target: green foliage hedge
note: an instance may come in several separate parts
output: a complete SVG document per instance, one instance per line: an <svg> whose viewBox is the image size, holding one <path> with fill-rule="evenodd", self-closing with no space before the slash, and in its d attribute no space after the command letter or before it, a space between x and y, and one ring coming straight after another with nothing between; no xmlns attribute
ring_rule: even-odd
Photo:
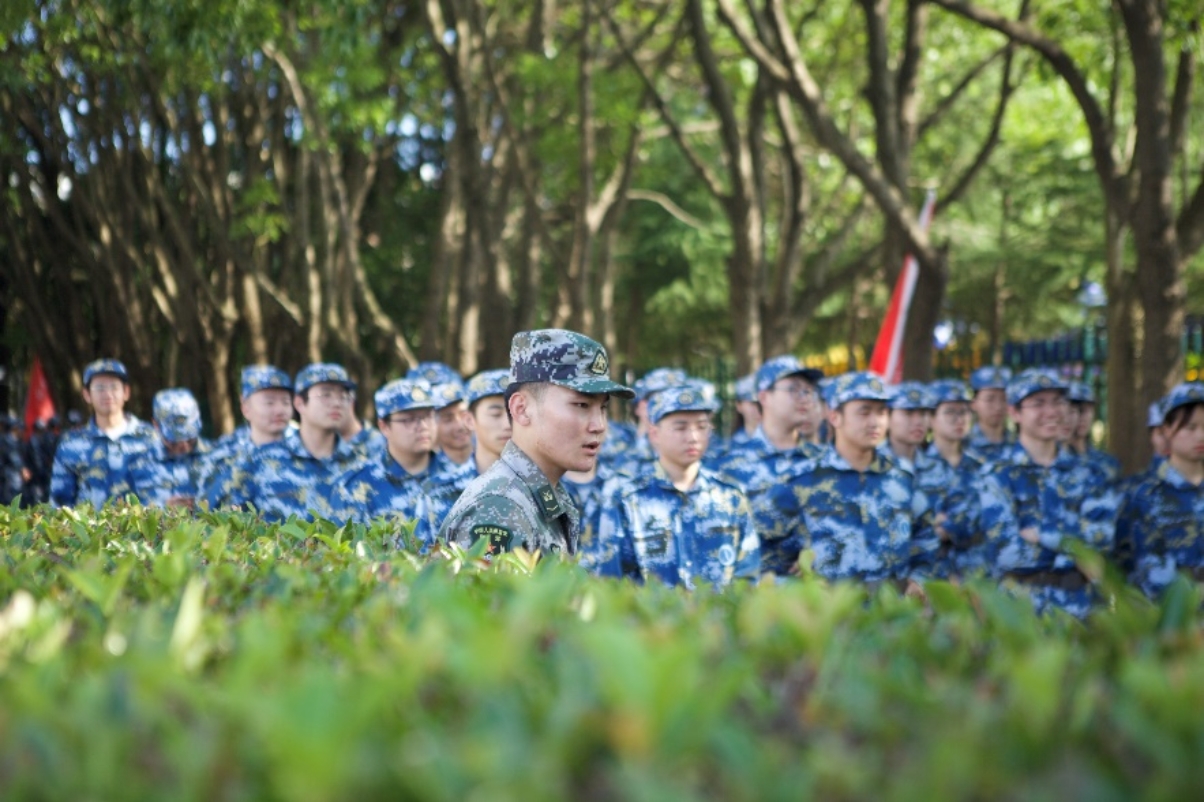
<svg viewBox="0 0 1204 802"><path fill-rule="evenodd" d="M0 508L0 792L4 799L616 799L1053 799L1192 798L1204 784L1204 659L1194 586L1177 585L1161 609L1117 587L1112 605L1083 624L1061 617L1035 618L1027 602L990 586L929 585L927 601L900 597L894 590L825 585L815 579L698 593L596 580L573 566L509 555L490 566L460 551L426 559L390 549L384 528L335 530L329 523L268 526L244 515L210 513L192 517L146 509L32 512Z"/></svg>

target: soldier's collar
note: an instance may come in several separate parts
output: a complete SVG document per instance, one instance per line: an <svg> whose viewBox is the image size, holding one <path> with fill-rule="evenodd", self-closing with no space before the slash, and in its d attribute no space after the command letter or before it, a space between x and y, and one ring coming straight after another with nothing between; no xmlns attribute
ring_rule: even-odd
<svg viewBox="0 0 1204 802"><path fill-rule="evenodd" d="M536 463L511 440L503 449L500 460L507 464L522 481L535 500L543 515L550 521L568 511L561 495L567 492L554 487Z"/></svg>

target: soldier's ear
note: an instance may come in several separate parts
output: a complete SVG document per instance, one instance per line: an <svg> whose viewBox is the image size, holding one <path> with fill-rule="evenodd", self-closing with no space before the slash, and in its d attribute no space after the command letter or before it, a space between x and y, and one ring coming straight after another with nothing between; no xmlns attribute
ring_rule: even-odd
<svg viewBox="0 0 1204 802"><path fill-rule="evenodd" d="M533 402L526 392L519 390L509 398L509 411L514 424L531 425L531 406Z"/></svg>

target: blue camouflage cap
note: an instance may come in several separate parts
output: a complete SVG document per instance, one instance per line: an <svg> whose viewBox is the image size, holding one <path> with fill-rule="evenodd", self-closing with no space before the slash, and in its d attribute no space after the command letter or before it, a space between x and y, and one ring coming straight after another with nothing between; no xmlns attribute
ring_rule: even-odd
<svg viewBox="0 0 1204 802"><path fill-rule="evenodd" d="M635 397L633 390L610 379L608 354L602 345L582 334L562 329L545 329L517 333L513 338L510 352L512 383L548 382L587 394L605 393L625 398Z"/></svg>
<svg viewBox="0 0 1204 802"><path fill-rule="evenodd" d="M643 401L650 400L654 395L670 387L682 385L690 379L683 369L673 368L658 368L651 371L636 381L633 388L635 400Z"/></svg>
<svg viewBox="0 0 1204 802"><path fill-rule="evenodd" d="M1010 381L1007 386L1007 401L1010 406L1017 406L1027 397L1041 391L1053 390L1065 393L1068 388L1068 384L1054 372L1048 369L1032 368L1024 371Z"/></svg>
<svg viewBox="0 0 1204 802"><path fill-rule="evenodd" d="M185 388L173 388L160 391L153 398L153 418L163 439L177 443L195 439L199 436L202 426L199 407L192 393Z"/></svg>
<svg viewBox="0 0 1204 802"><path fill-rule="evenodd" d="M416 409L435 409L438 405L431 385L423 379L418 378L393 380L378 389L374 395L374 401L377 417L381 419L386 418L393 413Z"/></svg>
<svg viewBox="0 0 1204 802"><path fill-rule="evenodd" d="M466 392L464 384L458 380L453 381L447 381L432 385L433 394L438 408L442 408L465 400L466 396Z"/></svg>
<svg viewBox="0 0 1204 802"><path fill-rule="evenodd" d="M463 383L463 377L447 364L435 361L421 362L406 373L405 378L410 379L422 379L428 382L433 389L442 384Z"/></svg>
<svg viewBox="0 0 1204 802"><path fill-rule="evenodd" d="M128 372L123 363L115 359L99 359L90 363L85 367L83 375L83 384L85 388L89 386L92 379L99 375L113 375L125 383L129 382Z"/></svg>
<svg viewBox="0 0 1204 802"><path fill-rule="evenodd" d="M1075 381L1069 383L1067 394L1069 401L1077 403L1087 403L1092 404L1096 403L1095 393L1092 388L1087 383Z"/></svg>
<svg viewBox="0 0 1204 802"><path fill-rule="evenodd" d="M937 403L934 397L923 384L916 382L903 382L889 389L888 407L893 410L930 410L935 409Z"/></svg>
<svg viewBox="0 0 1204 802"><path fill-rule="evenodd" d="M1204 403L1204 383L1189 382L1176 385L1160 402L1160 407L1162 414L1162 424L1168 414L1176 408L1192 404Z"/></svg>
<svg viewBox="0 0 1204 802"><path fill-rule="evenodd" d="M889 391L881 377L871 372L853 372L831 378L825 384L825 401L830 408L835 409L847 402L855 400L866 400L888 402L890 395Z"/></svg>
<svg viewBox="0 0 1204 802"><path fill-rule="evenodd" d="M928 386L929 391L934 397L935 402L938 406L943 403L968 402L972 401L972 393L965 382L952 379L932 381Z"/></svg>
<svg viewBox="0 0 1204 802"><path fill-rule="evenodd" d="M506 369L496 369L481 372L472 377L466 385L466 401L470 407L477 402L489 396L502 395L510 381L510 372Z"/></svg>
<svg viewBox="0 0 1204 802"><path fill-rule="evenodd" d="M690 380L682 384L666 388L658 393L649 403L648 414L650 420L654 425L668 415L679 412L698 411L713 413L717 411L721 405L717 397L714 387L711 383L699 380Z"/></svg>
<svg viewBox="0 0 1204 802"><path fill-rule="evenodd" d="M307 366L297 373L294 385L295 392L299 394L320 383L332 383L341 385L352 392L356 389L356 384L351 379L343 366L330 363L314 363Z"/></svg>
<svg viewBox="0 0 1204 802"><path fill-rule="evenodd" d="M736 401L753 402L757 400L755 375L751 374L737 379L735 386L735 397Z"/></svg>
<svg viewBox="0 0 1204 802"><path fill-rule="evenodd" d="M1164 422L1165 414L1164 416L1163 405L1166 399L1164 397L1150 404L1147 411L1147 428L1153 428L1161 426Z"/></svg>
<svg viewBox="0 0 1204 802"><path fill-rule="evenodd" d="M241 398L245 399L257 391L270 389L280 389L292 392L292 381L288 374L275 366L267 365L251 365L243 368L241 372Z"/></svg>
<svg viewBox="0 0 1204 802"><path fill-rule="evenodd" d="M1013 376L1011 370L1005 367L985 366L972 372L970 379L971 388L976 392L986 389L1006 389Z"/></svg>
<svg viewBox="0 0 1204 802"><path fill-rule="evenodd" d="M798 358L792 355L780 355L765 362L755 373L755 388L758 393L771 389L778 380L788 376L799 375L811 383L816 384L823 378L823 372L817 369L809 368L802 364Z"/></svg>

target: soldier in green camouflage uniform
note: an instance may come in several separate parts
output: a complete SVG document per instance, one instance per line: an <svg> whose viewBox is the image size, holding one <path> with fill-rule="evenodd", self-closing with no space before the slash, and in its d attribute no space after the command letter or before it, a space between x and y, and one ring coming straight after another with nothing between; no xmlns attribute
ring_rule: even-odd
<svg viewBox="0 0 1204 802"><path fill-rule="evenodd" d="M600 344L580 334L563 330L539 330L515 334L511 349L511 382L505 390L505 401L513 424L512 439L504 448L499 460L465 489L440 528L439 538L466 547L485 537L491 554L521 547L531 552L576 554L580 530L579 511L560 481L566 471L589 471L594 467L607 427L606 408L610 395L631 398L634 392L610 379L608 354Z"/></svg>

